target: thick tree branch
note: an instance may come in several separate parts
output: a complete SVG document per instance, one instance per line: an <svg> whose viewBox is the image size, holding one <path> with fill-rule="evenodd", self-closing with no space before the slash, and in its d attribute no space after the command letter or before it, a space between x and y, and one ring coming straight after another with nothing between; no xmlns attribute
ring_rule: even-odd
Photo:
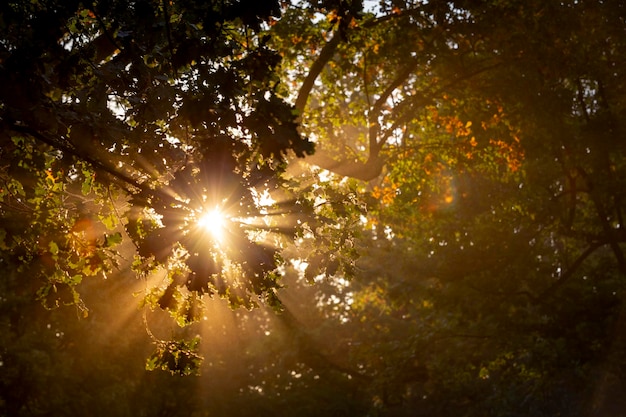
<svg viewBox="0 0 626 417"><path fill-rule="evenodd" d="M312 65L307 76L300 87L295 104L295 108L302 113L305 108L314 85L315 81L329 61L332 59L333 55L343 38L338 33L334 33L332 39L326 43ZM401 16L400 14L393 14L391 15L382 16L373 20L364 22L354 30L358 30L361 28L370 28L376 25Z"/></svg>
<svg viewBox="0 0 626 417"><path fill-rule="evenodd" d="M367 115L368 125L369 153L366 161L354 160L348 160L336 161L336 155L332 156L318 148L315 155L307 157L305 161L319 166L341 176L346 176L361 180L368 181L375 179L382 171L385 162L380 156L380 152L389 138L398 127L407 122L414 112L403 112L403 108L410 108L417 103L421 105L431 100L440 92L456 84L500 65L500 63L480 68L470 73L457 77L451 82L421 97L407 99L395 110L399 116L389 129L385 130L381 136L380 116L385 104L393 92L405 82L418 65L418 59L411 59L408 65L403 68L389 84L370 108ZM335 34L331 40L323 47L321 53L314 61L308 74L300 88L295 105L296 109L302 114L304 111L315 82L325 67L332 59L341 41L341 36ZM354 30L371 27L391 19L402 17L404 14L393 14L365 22ZM410 10L414 14L420 10Z"/></svg>
<svg viewBox="0 0 626 417"><path fill-rule="evenodd" d="M320 149L313 154L305 158L305 162L311 164L316 165L323 169L330 171L338 175L352 178L364 181L370 181L379 176L385 163L383 159L379 157L371 157L365 162L354 159L350 160L342 160L338 161L327 151Z"/></svg>
<svg viewBox="0 0 626 417"><path fill-rule="evenodd" d="M596 212L606 238L615 256L620 271L623 276L626 276L626 258L619 244L619 240L616 232L609 222L609 217L596 191L593 186L589 177L584 169L578 167L577 170L584 179L587 185L591 199L596 209Z"/></svg>
<svg viewBox="0 0 626 417"><path fill-rule="evenodd" d="M383 107L393 92L405 82L414 71L418 64L418 59L412 59L404 69L398 73L396 77L381 94L370 110L368 115L369 131L370 157L377 157L385 142L384 140L379 140L378 136L380 131L380 126L378 119L381 114Z"/></svg>
<svg viewBox="0 0 626 417"><path fill-rule="evenodd" d="M315 81L326 65L332 58L340 42L340 35L334 34L332 39L323 47L318 57L313 63L309 72L302 84L299 91L298 96L295 102L295 107L301 114L304 110L307 102L314 85Z"/></svg>
<svg viewBox="0 0 626 417"><path fill-rule="evenodd" d="M320 53L311 66L308 74L301 86L295 104L295 108L302 113L306 106L309 97L314 85L315 81L326 65L332 58L343 37L335 33L332 38L322 49ZM401 18L409 15L413 15L421 9L421 8L410 9L403 13L396 13L378 17L375 19L363 22L353 30L357 30L370 28L393 19Z"/></svg>

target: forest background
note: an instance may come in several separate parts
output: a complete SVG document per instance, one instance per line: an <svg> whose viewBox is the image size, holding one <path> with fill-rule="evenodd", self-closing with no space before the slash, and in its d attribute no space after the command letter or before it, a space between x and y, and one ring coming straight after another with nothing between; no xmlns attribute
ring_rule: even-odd
<svg viewBox="0 0 626 417"><path fill-rule="evenodd" d="M253 416L620 416L626 413L625 183L626 7L620 0L361 1L345 0L274 1L118 0L11 0L0 3L0 415L5 416Z"/></svg>

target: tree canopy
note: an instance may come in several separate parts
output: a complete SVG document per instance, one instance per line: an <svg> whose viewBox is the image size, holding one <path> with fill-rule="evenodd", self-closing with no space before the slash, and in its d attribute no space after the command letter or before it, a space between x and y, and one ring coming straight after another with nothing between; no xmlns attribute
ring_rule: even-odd
<svg viewBox="0 0 626 417"><path fill-rule="evenodd" d="M624 408L626 344L624 197L626 172L623 115L625 108L626 7L619 1L305 1L152 1L9 1L0 6L0 244L2 335L0 366L5 369L0 409L5 415L80 414L81 407L114 406L119 415L289 415L586 416L619 415ZM73 361L102 373L93 382L100 389L90 397L65 391L90 379ZM79 350L86 337L97 335L94 347L114 352L109 361ZM190 377L182 380L143 371L145 357L148 367ZM151 387L170 391L156 399Z"/></svg>

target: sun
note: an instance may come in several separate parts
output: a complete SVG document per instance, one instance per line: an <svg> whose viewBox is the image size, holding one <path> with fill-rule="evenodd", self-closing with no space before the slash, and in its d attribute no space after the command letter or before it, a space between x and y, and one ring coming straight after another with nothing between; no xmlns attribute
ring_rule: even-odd
<svg viewBox="0 0 626 417"><path fill-rule="evenodd" d="M218 240L222 240L227 226L228 216L223 212L217 208L203 212L198 219L197 223L198 227L208 233L213 237Z"/></svg>

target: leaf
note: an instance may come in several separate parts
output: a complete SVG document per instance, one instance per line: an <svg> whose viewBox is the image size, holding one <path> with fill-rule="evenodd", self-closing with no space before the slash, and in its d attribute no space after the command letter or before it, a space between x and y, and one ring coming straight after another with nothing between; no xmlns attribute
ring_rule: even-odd
<svg viewBox="0 0 626 417"><path fill-rule="evenodd" d="M48 245L50 253L53 255L57 255L59 251L59 248L55 241L51 241Z"/></svg>
<svg viewBox="0 0 626 417"><path fill-rule="evenodd" d="M122 242L122 236L120 232L118 232L111 235L106 235L105 233L105 243L104 247L108 248L119 244Z"/></svg>
<svg viewBox="0 0 626 417"><path fill-rule="evenodd" d="M81 191L83 195L88 195L91 191L92 183L92 179L91 177L87 177L83 182L81 187Z"/></svg>
<svg viewBox="0 0 626 417"><path fill-rule="evenodd" d="M178 375L183 376L199 374L199 369L204 357L197 353L200 340L199 336L189 340L163 341L158 341L156 350L146 362L146 370L161 370L168 371L173 375Z"/></svg>
<svg viewBox="0 0 626 417"><path fill-rule="evenodd" d="M69 281L68 284L71 285L77 285L81 283L83 278L84 277L80 274L75 274L77 275L72 276Z"/></svg>

